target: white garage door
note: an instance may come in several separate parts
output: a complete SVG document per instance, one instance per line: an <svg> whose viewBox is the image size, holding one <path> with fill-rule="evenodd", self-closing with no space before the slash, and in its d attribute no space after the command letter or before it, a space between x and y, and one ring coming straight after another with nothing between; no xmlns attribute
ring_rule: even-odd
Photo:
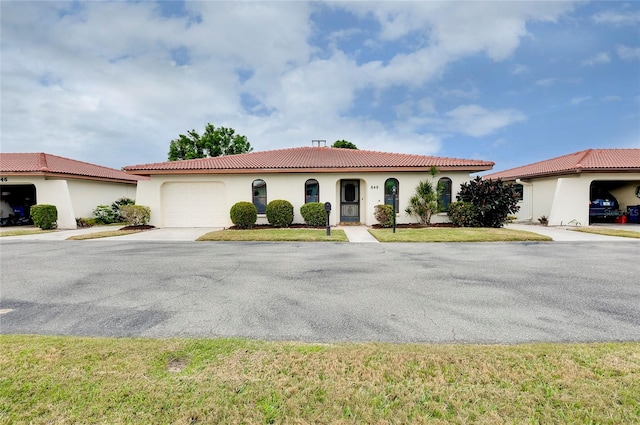
<svg viewBox="0 0 640 425"><path fill-rule="evenodd" d="M220 182L186 182L184 183L165 183L162 187L162 199L163 227L226 227L228 214L225 199L225 185Z"/></svg>

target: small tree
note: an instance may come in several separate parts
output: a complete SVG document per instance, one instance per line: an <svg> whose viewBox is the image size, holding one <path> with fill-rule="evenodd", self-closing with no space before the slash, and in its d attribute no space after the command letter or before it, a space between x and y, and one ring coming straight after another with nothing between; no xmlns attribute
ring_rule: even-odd
<svg viewBox="0 0 640 425"><path fill-rule="evenodd" d="M180 134L178 138L171 141L168 160L171 161L222 156L251 152L253 149L245 136L236 134L234 129L222 127L217 128L210 123L206 125L204 133L200 136L196 130L187 131L187 135Z"/></svg>
<svg viewBox="0 0 640 425"><path fill-rule="evenodd" d="M340 148L358 150L357 146L354 144L348 141L344 140L336 140L331 147L336 148Z"/></svg>
<svg viewBox="0 0 640 425"><path fill-rule="evenodd" d="M517 195L511 185L503 183L501 179L483 179L479 176L467 183L463 183L457 196L457 200L467 202L474 205L478 226L500 228L507 222L508 215L515 213L519 210Z"/></svg>
<svg viewBox="0 0 640 425"><path fill-rule="evenodd" d="M405 210L406 214L417 218L421 224L430 224L431 216L438 211L438 198L437 191L431 181L425 180L419 182L416 188L416 193L409 199L409 205Z"/></svg>

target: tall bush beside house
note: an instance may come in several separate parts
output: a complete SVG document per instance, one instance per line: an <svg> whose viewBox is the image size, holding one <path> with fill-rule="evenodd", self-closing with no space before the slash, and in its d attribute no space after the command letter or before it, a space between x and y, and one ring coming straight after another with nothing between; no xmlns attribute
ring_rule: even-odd
<svg viewBox="0 0 640 425"><path fill-rule="evenodd" d="M138 205L123 205L119 207L119 214L123 221L130 225L135 226L145 225L149 222L151 213L149 207Z"/></svg>
<svg viewBox="0 0 640 425"><path fill-rule="evenodd" d="M237 203L232 206L230 212L230 216L231 220L236 227L243 229L252 228L255 224L257 220L257 209L253 203L244 201L242 201Z"/></svg>
<svg viewBox="0 0 640 425"><path fill-rule="evenodd" d="M98 205L92 212L94 218L98 224L111 224L117 222L116 214L111 206L105 205Z"/></svg>
<svg viewBox="0 0 640 425"><path fill-rule="evenodd" d="M503 183L501 179L489 179L485 180L480 177L476 177L475 179L467 183L462 183L456 200L471 203L474 207L477 215L478 223L477 227L491 227L498 228L503 226L506 222L509 215L515 213L519 210L518 199L511 185Z"/></svg>
<svg viewBox="0 0 640 425"><path fill-rule="evenodd" d="M267 204L266 209L266 214L268 222L272 225L276 227L287 227L291 225L293 221L294 213L293 205L289 201L283 200L273 200Z"/></svg>
<svg viewBox="0 0 640 425"><path fill-rule="evenodd" d="M374 217L382 227L388 228L393 226L393 206L386 204L379 204L374 207Z"/></svg>
<svg viewBox="0 0 640 425"><path fill-rule="evenodd" d="M326 213L324 208L324 204L319 202L310 202L302 205L300 209L300 213L304 220L307 225L317 227L321 227L326 225Z"/></svg>
<svg viewBox="0 0 640 425"><path fill-rule="evenodd" d="M57 224L58 213L55 205L43 204L39 204L31 206L30 210L30 214L34 224L44 230L54 229Z"/></svg>

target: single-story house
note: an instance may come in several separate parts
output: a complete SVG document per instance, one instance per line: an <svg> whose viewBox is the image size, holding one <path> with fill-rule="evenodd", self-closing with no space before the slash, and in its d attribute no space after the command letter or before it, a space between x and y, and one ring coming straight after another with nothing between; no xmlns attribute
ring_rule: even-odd
<svg viewBox="0 0 640 425"><path fill-rule="evenodd" d="M633 210L640 202L640 149L589 149L515 168L486 175L482 178L498 178L516 185L521 194L520 210L517 214L517 220L537 222L540 217L547 216L549 225L564 225L571 224L584 225L599 221L612 221ZM637 221L637 215L631 218Z"/></svg>
<svg viewBox="0 0 640 425"><path fill-rule="evenodd" d="M2 210L0 214L5 223L10 215L19 220L28 220L30 206L37 204L51 204L57 206L58 216L57 224L59 228L76 229L76 218L85 217L92 217L92 211L99 205L110 205L119 198L125 197L135 199L136 185L143 177L128 174L122 171L66 158L45 153L0 153L0 186Z"/></svg>
<svg viewBox="0 0 640 425"><path fill-rule="evenodd" d="M289 201L294 207L294 223L304 223L299 211L302 205L309 202L332 203L330 223L360 223L371 225L378 223L374 217L374 207L379 204L392 204L394 198L392 188L396 187L397 223L415 222L415 218L407 217L404 211L420 180L433 179L429 171L435 166L439 172L433 183L441 182L445 188L442 201L447 206L462 182L469 182L471 173L490 170L495 163L486 161L323 147L299 147L226 156L128 166L123 169L130 174L149 178L138 182L136 202L151 208L151 224L160 227L232 227L229 213L232 206L239 201L253 202L259 213L258 224L267 224L265 209L269 201L280 199ZM444 212L432 218L434 222L449 220Z"/></svg>

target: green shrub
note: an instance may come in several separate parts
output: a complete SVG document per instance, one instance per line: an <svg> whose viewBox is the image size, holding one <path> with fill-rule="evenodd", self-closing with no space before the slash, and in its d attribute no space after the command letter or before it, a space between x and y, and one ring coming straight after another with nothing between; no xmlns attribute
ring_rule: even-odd
<svg viewBox="0 0 640 425"><path fill-rule="evenodd" d="M230 217L235 226L239 228L252 228L255 224L257 220L257 209L254 204L250 202L243 201L237 203L233 205L230 211Z"/></svg>
<svg viewBox="0 0 640 425"><path fill-rule="evenodd" d="M55 229L57 222L58 214L56 206L47 204L32 205L30 209L30 214L34 224L44 230Z"/></svg>
<svg viewBox="0 0 640 425"><path fill-rule="evenodd" d="M459 227L481 227L481 222L479 221L478 212L475 206L468 202L458 201L450 203L449 208L448 215L452 224Z"/></svg>
<svg viewBox="0 0 640 425"><path fill-rule="evenodd" d="M457 200L468 202L474 205L477 212L477 216L479 224L477 227L491 227L498 228L503 226L507 220L508 215L515 213L519 210L518 201L518 197L512 185L506 184L499 179L483 179L479 176L467 183L463 183L457 196Z"/></svg>
<svg viewBox="0 0 640 425"><path fill-rule="evenodd" d="M294 213L293 206L289 201L283 200L273 200L267 204L266 210L266 214L268 222L272 225L276 227L286 227L290 226L293 221Z"/></svg>
<svg viewBox="0 0 640 425"><path fill-rule="evenodd" d="M374 216L378 223L384 227L388 228L393 226L393 206L386 204L379 204L374 207Z"/></svg>
<svg viewBox="0 0 640 425"><path fill-rule="evenodd" d="M145 225L149 222L151 213L149 207L137 205L123 205L119 207L119 214L124 222L134 226Z"/></svg>
<svg viewBox="0 0 640 425"><path fill-rule="evenodd" d="M127 221L121 215L120 211L120 207L127 205L134 205L135 201L131 199L126 197L122 197L115 201L111 204L111 208L113 212L114 222L122 222Z"/></svg>
<svg viewBox="0 0 640 425"><path fill-rule="evenodd" d="M326 212L324 208L324 204L319 202L311 202L305 204L301 206L300 211L305 223L310 226L319 227L326 226Z"/></svg>
<svg viewBox="0 0 640 425"><path fill-rule="evenodd" d="M94 218L98 224L110 224L115 223L117 218L116 215L110 206L106 205L98 205L92 212Z"/></svg>

